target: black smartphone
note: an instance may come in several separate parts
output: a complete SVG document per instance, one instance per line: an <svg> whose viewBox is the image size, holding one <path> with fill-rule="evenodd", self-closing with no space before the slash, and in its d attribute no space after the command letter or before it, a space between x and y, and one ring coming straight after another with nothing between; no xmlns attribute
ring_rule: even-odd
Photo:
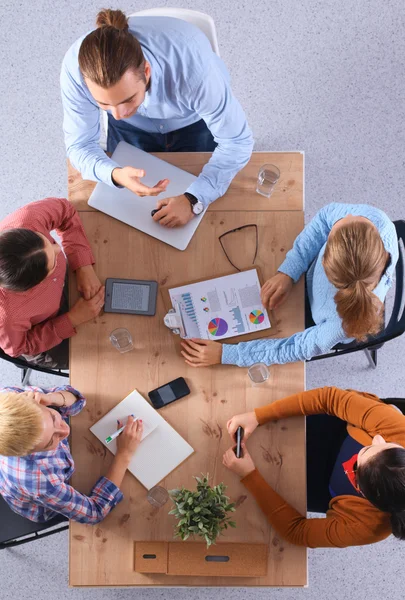
<svg viewBox="0 0 405 600"><path fill-rule="evenodd" d="M154 408L159 409L189 394L190 390L184 378L180 377L160 387L155 389L148 393L150 399Z"/></svg>
<svg viewBox="0 0 405 600"><path fill-rule="evenodd" d="M235 453L237 458L241 458L242 454L242 448L241 448L244 432L243 428L240 425L237 429L236 434L236 446Z"/></svg>

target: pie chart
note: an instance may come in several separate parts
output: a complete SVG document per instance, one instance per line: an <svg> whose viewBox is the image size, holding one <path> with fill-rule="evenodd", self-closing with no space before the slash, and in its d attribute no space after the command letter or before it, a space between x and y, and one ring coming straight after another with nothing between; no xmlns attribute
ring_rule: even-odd
<svg viewBox="0 0 405 600"><path fill-rule="evenodd" d="M252 324L257 324L255 325L261 324L264 320L265 317L263 312L260 310L253 310L249 315L249 319Z"/></svg>
<svg viewBox="0 0 405 600"><path fill-rule="evenodd" d="M219 337L224 335L227 333L228 329L228 325L226 321L224 319L220 318L214 318L209 322L208 326L208 330L211 335L215 337Z"/></svg>

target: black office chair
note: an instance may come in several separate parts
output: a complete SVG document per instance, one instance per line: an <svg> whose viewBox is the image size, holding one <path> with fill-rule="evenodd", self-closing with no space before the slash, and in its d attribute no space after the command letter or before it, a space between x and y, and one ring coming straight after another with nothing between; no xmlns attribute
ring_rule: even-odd
<svg viewBox="0 0 405 600"><path fill-rule="evenodd" d="M381 400L386 404L390 404L395 405L405 416L405 398L386 398Z"/></svg>
<svg viewBox="0 0 405 600"><path fill-rule="evenodd" d="M0 359L5 360L13 364L18 367L21 371L21 382L22 386L29 385L29 378L31 371L37 371L53 375L56 375L64 377L69 378L69 371L63 371L60 369L52 369L31 364L27 361L21 358L17 358L7 355L4 351L0 349Z"/></svg>
<svg viewBox="0 0 405 600"><path fill-rule="evenodd" d="M398 239L399 257L395 271L395 294L392 312L387 325L381 333L371 338L365 342L352 342L348 344L338 344L328 353L314 357L309 361L313 361L359 351L364 351L372 368L377 368L377 352L386 342L395 338L401 335L405 332L405 280L404 275L405 253L405 220L394 221Z"/></svg>
<svg viewBox="0 0 405 600"><path fill-rule="evenodd" d="M23 517L12 511L0 494L0 550L17 546L28 542L37 540L68 529L69 527L67 518L61 515L54 518L45 523L37 523ZM62 525L59 527L53 528L57 525Z"/></svg>
<svg viewBox="0 0 405 600"><path fill-rule="evenodd" d="M381 398L381 401L385 403L386 404L390 404L394 405L401 411L404 416L405 414L405 398ZM312 511L315 512L319 514L325 514L329 508L329 502L327 502L323 509L315 510Z"/></svg>

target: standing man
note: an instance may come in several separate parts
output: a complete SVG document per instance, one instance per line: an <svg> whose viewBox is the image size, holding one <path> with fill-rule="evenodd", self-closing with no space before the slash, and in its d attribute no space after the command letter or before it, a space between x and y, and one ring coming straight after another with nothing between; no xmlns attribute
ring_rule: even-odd
<svg viewBox="0 0 405 600"><path fill-rule="evenodd" d="M152 189L139 181L144 175L143 170L128 166L122 167L106 156L99 144L100 134L100 108L108 112L107 150L112 153L119 141L123 140L148 152L177 151L213 151L213 155L197 179L183 195L162 200L157 203L158 212L152 217L162 225L172 227L184 225L211 203L224 194L235 176L249 161L253 147L253 138L241 106L233 95L227 70L220 58L213 52L209 40L198 28L182 20L165 17L135 17L128 19L120 10L102 10L97 17L97 29L76 41L65 55L61 73L61 86L64 111L64 134L68 157L85 179L100 181L112 186L124 186L139 196L157 195L166 189L169 180L160 180Z"/></svg>

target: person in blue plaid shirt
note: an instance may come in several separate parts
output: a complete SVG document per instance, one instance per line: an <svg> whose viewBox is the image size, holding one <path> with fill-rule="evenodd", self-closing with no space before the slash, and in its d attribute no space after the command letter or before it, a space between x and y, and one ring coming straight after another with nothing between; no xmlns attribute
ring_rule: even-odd
<svg viewBox="0 0 405 600"><path fill-rule="evenodd" d="M143 429L142 421L136 421L130 416L123 432L117 439L117 452L107 474L96 482L89 496L76 491L68 482L74 471L74 463L67 440L70 430L68 418L79 413L86 404L85 398L76 390L68 385L47 390L36 387L21 388L7 387L0 391L0 493L13 511L33 521L45 522L59 515L79 522L93 524L101 522L123 497L120 486L129 463L140 442Z"/></svg>

